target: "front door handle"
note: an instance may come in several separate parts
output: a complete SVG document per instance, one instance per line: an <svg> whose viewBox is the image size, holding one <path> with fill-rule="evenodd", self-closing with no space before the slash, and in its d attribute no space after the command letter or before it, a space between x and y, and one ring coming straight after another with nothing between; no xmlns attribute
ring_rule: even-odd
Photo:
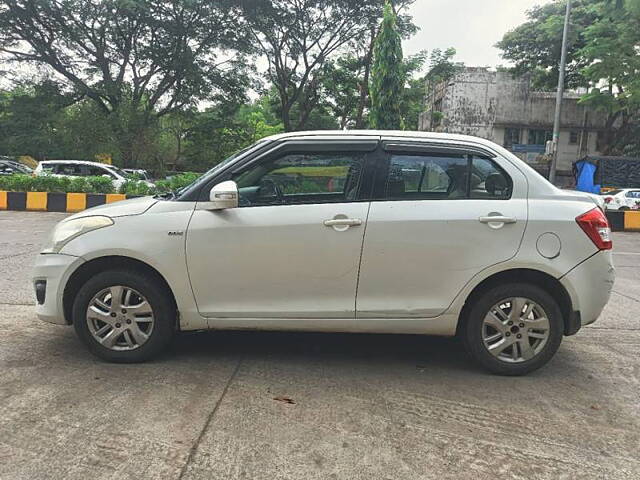
<svg viewBox="0 0 640 480"><path fill-rule="evenodd" d="M362 224L362 220L354 218L338 218L336 219L326 220L323 222L325 226L331 227L338 226L348 226L346 227L354 226L358 226Z"/></svg>

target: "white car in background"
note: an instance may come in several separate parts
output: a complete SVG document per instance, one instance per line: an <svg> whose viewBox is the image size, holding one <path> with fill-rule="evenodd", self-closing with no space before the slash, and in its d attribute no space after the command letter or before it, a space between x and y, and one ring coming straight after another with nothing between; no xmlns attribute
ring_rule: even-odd
<svg viewBox="0 0 640 480"><path fill-rule="evenodd" d="M116 192L128 179L127 174L115 166L97 162L73 160L49 160L40 162L34 172L37 175L51 175L61 177L77 177L102 176L111 179ZM144 182L150 186L154 185L150 182Z"/></svg>
<svg viewBox="0 0 640 480"><path fill-rule="evenodd" d="M139 180L150 181L150 177L148 172L144 169L137 169L123 168L122 171L129 176L132 177L139 179Z"/></svg>
<svg viewBox="0 0 640 480"><path fill-rule="evenodd" d="M266 138L217 166L177 193L129 200L85 210L58 223L37 261L33 278L39 319L54 323L71 325L91 352L111 362L141 362L161 353L177 331L238 329L430 334L461 337L475 362L493 372L508 375L526 374L549 362L564 337L597 320L609 298L614 280L610 232L605 214L590 195L559 190L513 154L491 142L474 137L420 132L366 131L288 133Z"/></svg>
<svg viewBox="0 0 640 480"><path fill-rule="evenodd" d="M620 189L612 190L601 195L604 201L606 209L611 210L640 210L640 188Z"/></svg>

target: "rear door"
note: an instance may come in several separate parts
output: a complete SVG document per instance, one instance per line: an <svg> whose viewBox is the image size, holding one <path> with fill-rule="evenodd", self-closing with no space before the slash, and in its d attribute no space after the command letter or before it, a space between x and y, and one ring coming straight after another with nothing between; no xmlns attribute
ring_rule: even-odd
<svg viewBox="0 0 640 480"><path fill-rule="evenodd" d="M379 169L374 197L370 208L363 250L357 300L357 317L362 318L388 317L392 318L413 317L425 318L437 316L445 311L467 282L481 270L512 258L518 251L527 221L526 179L522 173L509 162L471 149L393 143L389 141L384 143L387 154Z"/></svg>

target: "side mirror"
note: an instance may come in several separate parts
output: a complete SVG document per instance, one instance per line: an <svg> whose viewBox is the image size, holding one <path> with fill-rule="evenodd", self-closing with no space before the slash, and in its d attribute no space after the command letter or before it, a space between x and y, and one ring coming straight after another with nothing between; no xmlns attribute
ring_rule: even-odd
<svg viewBox="0 0 640 480"><path fill-rule="evenodd" d="M207 209L216 210L234 208L238 207L239 197L237 184L233 181L225 181L213 187L210 192L210 198L211 206Z"/></svg>

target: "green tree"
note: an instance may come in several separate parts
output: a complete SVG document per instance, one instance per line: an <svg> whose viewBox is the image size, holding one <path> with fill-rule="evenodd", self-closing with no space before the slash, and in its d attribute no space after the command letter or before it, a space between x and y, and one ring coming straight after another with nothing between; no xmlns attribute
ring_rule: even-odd
<svg viewBox="0 0 640 480"><path fill-rule="evenodd" d="M65 93L59 83L49 80L40 83L22 82L11 90L0 92L0 151L5 154L14 155L30 155L35 158L42 159L53 156L63 155L65 151L56 127L59 123L63 114L62 110L67 106L74 103L77 99Z"/></svg>
<svg viewBox="0 0 640 480"><path fill-rule="evenodd" d="M436 87L443 82L447 82L451 79L464 68L464 64L460 62L455 62L453 59L457 52L451 47L444 50L439 49L435 49L431 52L429 60L429 68L424 80L426 87L426 99L430 102L427 106L427 111L431 116L431 127L438 125L442 117L442 112L437 111L434 104Z"/></svg>
<svg viewBox="0 0 640 480"><path fill-rule="evenodd" d="M571 18L571 35L569 45L567 87L586 87L591 90L579 101L596 109L606 112L608 116L603 134L599 138L598 149L605 153L626 153L639 150L640 141L636 135L640 118L640 14L640 0L575 0ZM529 21L508 33L498 45L504 51L503 56L515 63L514 74L532 74L535 87L556 90L561 43L561 36L566 0L560 0L529 11Z"/></svg>
<svg viewBox="0 0 640 480"><path fill-rule="evenodd" d="M640 0L611 0L597 3L594 7L598 17L584 32L585 44L578 52L588 65L582 69L582 73L593 87L589 93L582 98L581 102L607 112L608 118L604 136L601 136L600 149L608 153L624 153L630 143L640 146L640 139L633 134L637 131L640 118Z"/></svg>
<svg viewBox="0 0 640 480"><path fill-rule="evenodd" d="M381 27L381 20L383 16L385 2L380 1L376 3L377 8L372 10L366 20L368 27L365 33L354 40L353 51L358 60L359 72L358 78L359 88L358 106L355 115L355 129L364 128L367 123L366 110L370 105L370 77L373 60L373 53L375 42ZM414 24L413 19L406 11L416 0L392 0L391 5L396 15L396 25L403 40L409 38L418 31L418 27Z"/></svg>
<svg viewBox="0 0 640 480"><path fill-rule="evenodd" d="M515 75L532 74L532 87L542 90L555 90L557 86L564 20L566 8L566 0L556 0L541 6L537 6L527 12L528 21L505 34L502 40L495 45L502 50L502 57L515 65L511 70ZM587 43L585 36L586 28L598 19L598 13L594 6L602 0L573 0L570 26L569 47L567 53L567 72L565 86L570 88L587 86L588 82L581 71L590 63L580 53Z"/></svg>
<svg viewBox="0 0 640 480"><path fill-rule="evenodd" d="M361 36L368 26L363 20L371 17L371 11L375 10L378 0L262 0L248 3L245 12L257 48L268 62L266 77L278 94L280 116L286 131L306 129L312 112L319 104L322 97L321 86L324 67L341 49Z"/></svg>
<svg viewBox="0 0 640 480"><path fill-rule="evenodd" d="M405 71L403 67L403 58L401 40L396 23L396 16L389 2L385 5L382 25L376 40L374 50L374 59L370 89L371 101L370 123L373 128L384 129L402 129L401 103L405 80Z"/></svg>
<svg viewBox="0 0 640 480"><path fill-rule="evenodd" d="M125 166L135 163L135 143L158 118L193 105L197 101L244 95L247 85L243 52L249 49L239 5L231 0L219 0L214 2L147 0L109 0L97 1L75 0L48 1L36 0L4 0L0 6L0 52L3 60L10 60L50 69L79 95L91 99L104 114L110 116Z"/></svg>

